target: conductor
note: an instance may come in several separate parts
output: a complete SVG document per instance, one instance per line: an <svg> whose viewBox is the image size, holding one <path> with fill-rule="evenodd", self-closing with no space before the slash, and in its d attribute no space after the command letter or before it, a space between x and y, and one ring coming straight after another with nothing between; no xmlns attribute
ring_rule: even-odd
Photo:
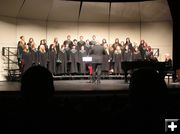
<svg viewBox="0 0 180 134"><path fill-rule="evenodd" d="M92 57L92 72L93 70L92 75L92 83L95 83L97 80L97 84L101 83L100 82L101 74L103 59L103 55L105 54L105 50L103 46L100 45L99 41L96 42L96 43L92 48L90 52L90 54Z"/></svg>

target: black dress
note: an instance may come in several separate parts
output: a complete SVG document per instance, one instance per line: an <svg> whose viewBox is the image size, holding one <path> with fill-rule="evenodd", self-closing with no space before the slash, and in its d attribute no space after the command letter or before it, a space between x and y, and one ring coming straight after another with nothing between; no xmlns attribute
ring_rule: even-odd
<svg viewBox="0 0 180 134"><path fill-rule="evenodd" d="M86 62L83 61L83 57L86 57L87 56L87 52L84 50L80 50L79 52L79 56L80 70L81 75L82 74L86 74Z"/></svg>
<svg viewBox="0 0 180 134"><path fill-rule="evenodd" d="M38 53L37 49L31 49L32 61L32 66L37 65L38 65Z"/></svg>
<svg viewBox="0 0 180 134"><path fill-rule="evenodd" d="M19 40L17 47L17 57L18 59L22 59L23 50L25 45L25 42L24 44L20 41Z"/></svg>
<svg viewBox="0 0 180 134"><path fill-rule="evenodd" d="M115 50L117 46L118 46L122 47L120 43L116 42L118 43L115 42L112 46L114 50Z"/></svg>
<svg viewBox="0 0 180 134"><path fill-rule="evenodd" d="M23 71L22 68L22 60L23 50L26 43L24 43L20 41L19 40L17 47L17 55L18 65L21 72Z"/></svg>
<svg viewBox="0 0 180 134"><path fill-rule="evenodd" d="M66 46L66 44L68 44L70 49L72 49L73 43L71 40L65 40L63 44Z"/></svg>
<svg viewBox="0 0 180 134"><path fill-rule="evenodd" d="M134 52L132 56L133 60L132 58L133 61L138 61L142 60L142 57L140 51L136 51L138 52Z"/></svg>
<svg viewBox="0 0 180 134"><path fill-rule="evenodd" d="M96 45L97 42L95 40L91 40L89 43L89 45L93 46Z"/></svg>
<svg viewBox="0 0 180 134"><path fill-rule="evenodd" d="M57 54L60 50L60 46L58 42L55 46L56 48Z"/></svg>
<svg viewBox="0 0 180 134"><path fill-rule="evenodd" d="M47 51L48 53L49 48L48 50L48 46L45 42L45 44L40 44L38 47L38 52L39 50L41 45L44 45L46 53Z"/></svg>
<svg viewBox="0 0 180 134"><path fill-rule="evenodd" d="M80 50L83 45L84 47L86 43L83 41L78 41L77 46L77 50Z"/></svg>
<svg viewBox="0 0 180 134"><path fill-rule="evenodd" d="M123 61L122 54L121 52L115 51L113 55L114 68L114 72L115 74L119 74L122 73L121 62Z"/></svg>
<svg viewBox="0 0 180 134"><path fill-rule="evenodd" d="M27 44L29 47L30 52L32 49L32 43L27 43Z"/></svg>
<svg viewBox="0 0 180 134"><path fill-rule="evenodd" d="M70 72L71 74L78 73L78 69L79 57L78 51L75 49L71 49L70 52L69 63L70 61Z"/></svg>
<svg viewBox="0 0 180 134"><path fill-rule="evenodd" d="M65 74L67 73L67 55L66 50L60 50L58 54L59 58L61 62L62 63L57 64L56 72L58 74L56 75Z"/></svg>
<svg viewBox="0 0 180 134"><path fill-rule="evenodd" d="M111 59L110 62L110 70L113 69L114 69L114 62L113 61L114 51L115 50L111 49L109 50ZM112 71L111 73L113 73Z"/></svg>
<svg viewBox="0 0 180 134"><path fill-rule="evenodd" d="M143 44L140 44L138 48L140 52L142 59L143 60L145 60L146 56L146 51L144 46L143 48Z"/></svg>
<svg viewBox="0 0 180 134"><path fill-rule="evenodd" d="M99 45L94 45L96 46L93 46L89 54L90 54L91 57L92 55L92 81L93 83L97 80L98 83L100 83L102 69L103 57L103 56L105 53L104 47Z"/></svg>
<svg viewBox="0 0 180 134"><path fill-rule="evenodd" d="M47 52L43 52L39 51L38 56L39 65L44 67L47 68L47 64L48 56Z"/></svg>
<svg viewBox="0 0 180 134"><path fill-rule="evenodd" d="M31 53L28 49L27 52L24 52L23 50L22 58L24 62L23 71L24 72L29 69L32 65L32 58Z"/></svg>
<svg viewBox="0 0 180 134"><path fill-rule="evenodd" d="M123 53L123 61L132 61L132 52L129 48L128 50L124 50Z"/></svg>
<svg viewBox="0 0 180 134"><path fill-rule="evenodd" d="M66 48L65 48L67 60L67 73L70 73L70 51L72 50L68 47Z"/></svg>
<svg viewBox="0 0 180 134"><path fill-rule="evenodd" d="M102 71L107 72L109 72L110 68L110 64L111 56L109 51L108 53L105 49L105 54L103 56L103 62L102 67Z"/></svg>
<svg viewBox="0 0 180 134"><path fill-rule="evenodd" d="M90 46L92 45L86 44L84 47L85 51L86 50L88 56L89 54L89 53L92 47Z"/></svg>
<svg viewBox="0 0 180 134"><path fill-rule="evenodd" d="M52 48L53 49L49 49L48 57L49 61L49 70L52 74L56 74L56 54L57 54L56 50Z"/></svg>

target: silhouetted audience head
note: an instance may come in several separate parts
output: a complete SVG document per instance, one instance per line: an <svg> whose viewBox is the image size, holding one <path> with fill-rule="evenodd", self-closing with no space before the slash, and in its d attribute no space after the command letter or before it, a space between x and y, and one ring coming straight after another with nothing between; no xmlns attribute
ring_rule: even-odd
<svg viewBox="0 0 180 134"><path fill-rule="evenodd" d="M41 66L32 66L34 67L30 67L23 75L21 81L21 90L23 97L36 100L37 99L42 100L46 100L53 95L54 91L53 77L51 73L45 68Z"/></svg>
<svg viewBox="0 0 180 134"><path fill-rule="evenodd" d="M149 68L142 68L133 72L132 76L131 76L129 88L130 92L130 96L132 99L139 100L143 99L144 100L149 100L154 101L155 99L159 99L158 100L165 95L167 91L167 87L165 82L162 76L156 70Z"/></svg>
<svg viewBox="0 0 180 134"><path fill-rule="evenodd" d="M164 120L164 116L166 111L166 107L167 103L166 104L167 87L165 82L163 78L156 70L149 68L142 68L133 72L132 76L131 77L129 88L130 92L130 113L130 124L131 122L130 129L131 127L134 132L142 133L147 132L151 134L153 133L157 133L164 132L164 124L163 126ZM142 126L140 128L139 124L140 125Z"/></svg>

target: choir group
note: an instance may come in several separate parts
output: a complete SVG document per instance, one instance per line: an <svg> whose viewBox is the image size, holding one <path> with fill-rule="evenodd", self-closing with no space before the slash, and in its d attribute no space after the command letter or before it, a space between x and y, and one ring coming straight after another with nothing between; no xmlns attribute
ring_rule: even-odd
<svg viewBox="0 0 180 134"><path fill-rule="evenodd" d="M133 45L130 40L130 38L126 38L126 42L122 41L120 42L118 38L116 38L114 43L110 45L104 38L101 43L97 40L95 35L92 36L92 40L88 40L84 41L84 37L80 35L79 41L75 39L71 41L71 37L69 34L66 39L61 46L58 42L58 38L54 38L54 42L48 46L45 39L41 40L39 46L36 46L35 42L34 42L33 38L30 38L28 43L25 42L25 37L21 35L17 48L17 54L18 64L21 71L24 72L31 66L40 65L48 68L51 73L55 75L74 74L89 74L91 63L84 62L82 57L91 56L90 53L92 47L98 43L104 47L106 53L103 58L102 71L108 73L110 72L116 74L122 74L121 63L123 61L127 61L150 60L157 61L157 58L153 56L152 48L143 40L141 40L139 45Z"/></svg>

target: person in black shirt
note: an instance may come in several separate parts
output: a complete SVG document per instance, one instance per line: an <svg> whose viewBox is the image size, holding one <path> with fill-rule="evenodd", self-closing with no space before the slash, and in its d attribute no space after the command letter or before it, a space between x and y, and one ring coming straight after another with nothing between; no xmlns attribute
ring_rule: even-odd
<svg viewBox="0 0 180 134"><path fill-rule="evenodd" d="M138 47L136 46L135 45L135 49L132 55L132 61L138 61L142 60L142 57Z"/></svg>
<svg viewBox="0 0 180 134"><path fill-rule="evenodd" d="M93 34L92 39L92 40L88 43L92 46L96 45L96 36L94 35Z"/></svg>
<svg viewBox="0 0 180 134"><path fill-rule="evenodd" d="M76 46L75 47L75 49L79 51L78 44L78 43L77 39L74 39L73 42L73 46L72 47Z"/></svg>
<svg viewBox="0 0 180 134"><path fill-rule="evenodd" d="M34 44L34 39L33 38L29 38L29 42L26 44L29 46L30 52L32 48L32 44Z"/></svg>
<svg viewBox="0 0 180 134"><path fill-rule="evenodd" d="M67 37L67 41L66 39L63 44L66 46L67 44L71 50L72 49L73 43L71 40L71 36L69 34Z"/></svg>
<svg viewBox="0 0 180 134"><path fill-rule="evenodd" d="M107 43L106 42L103 46L105 50L105 54L103 56L102 70L102 71L104 75L108 75L110 70L110 63L112 59L110 52L109 47Z"/></svg>
<svg viewBox="0 0 180 134"><path fill-rule="evenodd" d="M39 65L44 67L47 68L48 54L48 52L46 50L44 45L40 45L38 53L38 59Z"/></svg>
<svg viewBox="0 0 180 134"><path fill-rule="evenodd" d="M90 43L89 40L86 40L86 42L85 46L84 46L87 53L88 56L91 48L92 48L90 44L88 43Z"/></svg>
<svg viewBox="0 0 180 134"><path fill-rule="evenodd" d="M25 47L26 43L25 41L25 37L24 36L20 36L20 41L18 42L17 49L17 53L18 65L21 72L23 71L22 68L23 70L22 65L22 57L23 51Z"/></svg>
<svg viewBox="0 0 180 134"><path fill-rule="evenodd" d="M114 44L112 46L114 50L115 50L117 46L121 46L121 44L119 42L119 38L116 38Z"/></svg>
<svg viewBox="0 0 180 134"><path fill-rule="evenodd" d="M40 45L38 47L38 52L39 50L41 45L44 45L46 53L47 51L48 53L48 46L45 39L43 39L40 41Z"/></svg>
<svg viewBox="0 0 180 134"><path fill-rule="evenodd" d="M61 62L57 67L56 70L57 75L65 75L67 72L67 61L68 63L67 56L67 50L66 52L65 47L66 46L62 45L60 50L58 54L59 56L59 58Z"/></svg>
<svg viewBox="0 0 180 134"><path fill-rule="evenodd" d="M107 42L105 38L103 39L102 40L101 46L102 45L103 47L106 43L107 45Z"/></svg>
<svg viewBox="0 0 180 134"><path fill-rule="evenodd" d="M56 74L56 58L57 52L55 44L51 44L49 49L48 54L49 66L49 70L52 74Z"/></svg>
<svg viewBox="0 0 180 134"><path fill-rule="evenodd" d="M120 46L116 46L116 48L113 55L114 71L114 72L117 76L118 75L122 73L123 72L121 66L121 62L123 61L122 52Z"/></svg>
<svg viewBox="0 0 180 134"><path fill-rule="evenodd" d="M129 36L128 38L127 36L126 41L124 45L129 47L129 48L131 51L132 53L134 50L134 49L131 42Z"/></svg>
<svg viewBox="0 0 180 134"><path fill-rule="evenodd" d="M143 40L141 40L138 48L140 52L142 59L143 60L147 59L146 58L146 50L145 41Z"/></svg>
<svg viewBox="0 0 180 134"><path fill-rule="evenodd" d="M87 53L85 49L84 50L84 46L81 46L81 50L79 52L79 57L80 69L80 73L85 75L86 73L86 63L82 60L84 59L82 58L87 56Z"/></svg>
<svg viewBox="0 0 180 134"><path fill-rule="evenodd" d="M58 42L58 38L56 37L55 36L53 44L55 45L57 53L58 52L60 51L60 46Z"/></svg>
<svg viewBox="0 0 180 134"><path fill-rule="evenodd" d="M85 40L84 42L83 39L85 37L81 36L80 37L80 41L77 42L77 46L79 51L81 48L81 46L85 46L86 42L85 44Z"/></svg>
<svg viewBox="0 0 180 134"><path fill-rule="evenodd" d="M34 43L33 43L31 48L32 62L32 66L38 65L38 51Z"/></svg>
<svg viewBox="0 0 180 134"><path fill-rule="evenodd" d="M75 45L73 45L72 49L70 51L69 55L70 69L70 73L73 74L77 74L79 72L78 69L79 59L79 55L78 50L77 50Z"/></svg>
<svg viewBox="0 0 180 134"><path fill-rule="evenodd" d="M26 44L24 49L23 52L22 56L23 62L23 72L24 72L29 69L32 65L32 59L31 52L28 45Z"/></svg>
<svg viewBox="0 0 180 134"><path fill-rule="evenodd" d="M93 46L90 52L90 54L92 57L92 68L93 72L92 75L92 83L95 83L97 80L97 83L100 83L101 75L102 66L103 60L103 56L105 53L104 47L99 44L101 43L97 42L95 46ZM97 76L96 78L96 74L97 72Z"/></svg>

